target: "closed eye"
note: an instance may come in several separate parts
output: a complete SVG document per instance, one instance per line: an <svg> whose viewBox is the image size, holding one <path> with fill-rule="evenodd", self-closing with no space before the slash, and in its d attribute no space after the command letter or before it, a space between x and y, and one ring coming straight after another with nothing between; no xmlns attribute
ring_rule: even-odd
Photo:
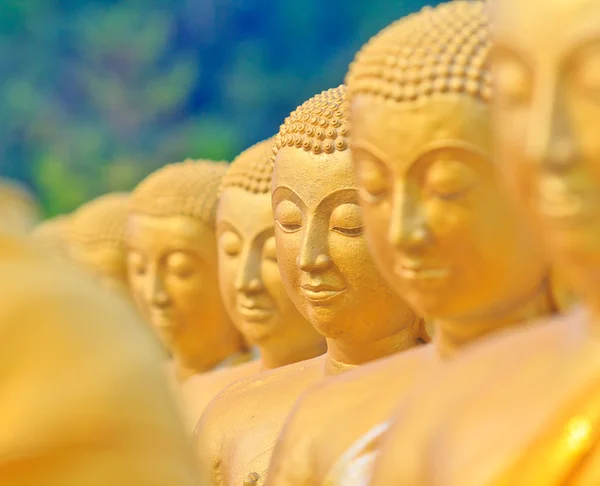
<svg viewBox="0 0 600 486"><path fill-rule="evenodd" d="M291 233L297 232L302 228L301 224L295 223L283 223L279 221L277 221L278 224L284 232Z"/></svg>
<svg viewBox="0 0 600 486"><path fill-rule="evenodd" d="M363 232L363 226L360 226L353 228L335 227L331 228L331 230L346 236L350 236L352 237L359 236L364 233Z"/></svg>

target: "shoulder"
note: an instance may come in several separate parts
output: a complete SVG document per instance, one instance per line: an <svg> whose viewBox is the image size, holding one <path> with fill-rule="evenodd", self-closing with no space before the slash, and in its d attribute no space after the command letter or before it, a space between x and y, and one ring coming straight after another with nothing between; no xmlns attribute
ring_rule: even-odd
<svg viewBox="0 0 600 486"><path fill-rule="evenodd" d="M221 423L233 424L237 422L239 417L246 416L242 412L254 407L259 408L258 404L262 402L265 396L269 394L279 394L300 388L306 384L322 364L321 357L311 359L279 368L262 372L256 375L241 379L227 386L216 395L206 408L198 423L196 434L208 429L217 431L221 429Z"/></svg>
<svg viewBox="0 0 600 486"><path fill-rule="evenodd" d="M430 345L426 345L369 363L335 377L330 378L314 386L304 393L298 402L295 411L302 414L307 418L312 412L320 422L324 414L335 417L347 409L353 409L366 399L370 400L373 395L373 390L393 387L401 390L406 382L410 381L421 366L424 359L430 350ZM346 397L345 401L338 399L342 396ZM328 407L322 407L325 402Z"/></svg>
<svg viewBox="0 0 600 486"><path fill-rule="evenodd" d="M259 372L260 362L251 362L242 364L232 367L200 374L192 377L185 381L180 388L186 412L191 425L195 426L198 420L207 406L220 391L240 379L246 378Z"/></svg>

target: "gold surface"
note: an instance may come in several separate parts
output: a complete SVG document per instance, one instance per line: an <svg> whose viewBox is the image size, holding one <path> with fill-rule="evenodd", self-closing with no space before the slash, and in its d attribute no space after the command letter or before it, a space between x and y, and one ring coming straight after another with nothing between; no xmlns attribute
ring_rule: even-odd
<svg viewBox="0 0 600 486"><path fill-rule="evenodd" d="M23 242L2 234L0 238L0 290L3 296L0 312L2 391L0 421L2 432L0 467L0 484L15 486L91 486L120 485L157 486L172 485L191 486L197 484L192 457L180 419L162 370L162 356L153 339L126 301L101 291L80 273L51 261Z"/></svg>
<svg viewBox="0 0 600 486"><path fill-rule="evenodd" d="M326 355L265 372L254 378L242 380L224 390L207 408L200 420L196 433L202 481L208 485L262 484L265 479L272 451L284 421L300 394L326 377L338 374L367 362L417 345L424 325L405 302L394 294L377 272L369 254L363 232L362 218L346 135L345 90L343 86L317 95L294 111L281 128L275 144L272 202L275 220L276 253L283 284L296 307L327 340L328 350Z"/></svg>
<svg viewBox="0 0 600 486"><path fill-rule="evenodd" d="M85 204L72 213L67 220L63 220L65 236L70 259L88 270L105 288L114 289L129 294L124 236L129 207L129 195L125 193L112 193L100 197Z"/></svg>
<svg viewBox="0 0 600 486"><path fill-rule="evenodd" d="M380 445L364 438L387 419L415 385L426 382L433 388L437 387L436 368L444 366L475 341L555 310L549 282L549 266L536 236L503 193L492 158L492 136L489 104L490 74L485 62L489 46L483 3L473 2L452 2L402 19L380 33L363 48L350 68L347 78L352 129L352 157L368 243L380 271L397 293L434 325L434 345L409 351L344 375L308 392L296 406L277 445L267 485L336 484L367 484L368 468ZM389 451L390 468L398 456L394 451ZM381 484L402 484L400 476Z"/></svg>
<svg viewBox="0 0 600 486"><path fill-rule="evenodd" d="M174 372L178 380L182 381L195 374L211 370L229 356L245 348L245 343L227 316L219 294L217 270L217 247L215 235L215 223L218 189L227 167L225 163L187 160L183 162L168 165L150 175L135 188L131 196L131 211L127 222L126 239L128 254L128 271L131 290L141 312L150 323L172 355Z"/></svg>
<svg viewBox="0 0 600 486"><path fill-rule="evenodd" d="M249 344L255 347L258 352L258 361L192 377L184 383L182 390L189 414L190 423L195 425L206 405L219 391L231 382L250 376L264 370L275 368L323 354L326 350L325 340L296 309L285 291L278 268L275 248L274 225L270 198L272 169L271 152L273 140L269 139L246 149L233 161L222 182L216 221L218 248L220 292L227 312L233 323Z"/></svg>
<svg viewBox="0 0 600 486"><path fill-rule="evenodd" d="M494 120L498 164L508 189L521 212L529 217L557 271L582 297L590 312L576 310L563 317L537 322L522 331L499 336L468 351L438 375L440 386L434 390L421 387L398 413L394 428L388 434L372 485L389 485L400 479L408 484L469 485L594 485L600 483L600 461L597 444L599 406L596 390L599 376L597 318L598 306L597 277L600 259L598 224L600 184L596 124L599 114L594 94L599 63L597 41L600 30L600 4L589 0L564 1L560 0L522 2L515 0L497 0L491 6L495 42L491 57L495 77ZM436 413L430 412L430 403L435 403Z"/></svg>

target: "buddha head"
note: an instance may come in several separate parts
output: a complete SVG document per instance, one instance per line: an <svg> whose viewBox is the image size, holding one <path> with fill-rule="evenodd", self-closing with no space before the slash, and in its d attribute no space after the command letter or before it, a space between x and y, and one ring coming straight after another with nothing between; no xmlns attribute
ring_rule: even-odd
<svg viewBox="0 0 600 486"><path fill-rule="evenodd" d="M352 127L353 159L368 240L382 272L399 293L427 318L459 321L489 317L527 301L538 293L547 280L548 269L535 237L497 183L496 168L491 159L490 74L487 65L489 45L487 19L482 2L454 1L403 18L382 31L363 47L350 67L347 79Z"/></svg>
<svg viewBox="0 0 600 486"><path fill-rule="evenodd" d="M491 54L495 83L494 107L498 157L509 187L541 233L550 255L569 282L596 310L600 310L600 299L597 290L600 284L600 140L597 135L600 111L600 3L593 0L531 0L526 2L505 0L491 4L495 45Z"/></svg>
<svg viewBox="0 0 600 486"><path fill-rule="evenodd" d="M23 234L27 233L39 222L41 215L41 209L37 201L30 191L20 184L15 181L0 177L0 229Z"/></svg>
<svg viewBox="0 0 600 486"><path fill-rule="evenodd" d="M124 238L128 209L129 195L125 193L112 193L100 197L85 204L72 213L66 222L65 231L67 243L68 254L71 260L79 264L96 277L104 287L128 292L128 284Z"/></svg>
<svg viewBox="0 0 600 486"><path fill-rule="evenodd" d="M166 346L177 359L201 359L235 343L241 347L241 338L228 319L219 294L215 222L219 187L228 165L224 162L186 160L182 162L168 165L151 174L132 191L126 237L130 286L135 299L142 313L151 323Z"/></svg>
<svg viewBox="0 0 600 486"><path fill-rule="evenodd" d="M62 256L66 255L68 246L67 239L68 217L65 215L60 215L43 221L33 228L30 234L33 239L41 246L49 250L56 255Z"/></svg>
<svg viewBox="0 0 600 486"><path fill-rule="evenodd" d="M344 108L346 88L342 86L316 95L292 112L280 129L274 148L274 169L272 185L272 204L274 216L277 257L284 284L294 304L319 332L328 338L351 343L373 342L390 336L409 325L421 325L410 307L399 297L395 295L381 276L370 256L364 236L361 209L358 203L358 189L352 169L348 135L348 123Z"/></svg>
<svg viewBox="0 0 600 486"><path fill-rule="evenodd" d="M323 339L298 311L288 296L282 281L277 262L273 215L271 205L271 183L273 167L271 158L273 139L269 139L251 147L239 155L232 163L223 179L217 214L217 231L219 255L219 279L221 294L232 321L249 342L260 347L273 346L290 349L294 348L305 349L324 347Z"/></svg>

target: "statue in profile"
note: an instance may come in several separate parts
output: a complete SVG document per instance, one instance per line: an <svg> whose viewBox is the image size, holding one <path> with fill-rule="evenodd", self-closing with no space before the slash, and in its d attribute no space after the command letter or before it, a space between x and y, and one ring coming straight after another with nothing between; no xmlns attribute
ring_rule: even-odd
<svg viewBox="0 0 600 486"><path fill-rule="evenodd" d="M239 381L222 391L207 407L195 431L202 484L221 485L261 484L266 478L272 452L285 420L299 396L311 386L376 359L410 349L422 343L425 336L423 321L383 280L370 256L365 239L357 186L351 163L346 112L346 87L340 86L317 95L296 109L286 120L276 138L273 157L274 164L271 197L274 217L277 260L283 283L291 300L299 311L327 341L327 354L272 370Z"/></svg>
<svg viewBox="0 0 600 486"><path fill-rule="evenodd" d="M142 314L152 326L171 354L173 374L180 383L196 374L229 366L248 360L247 345L227 315L219 291L215 225L219 186L228 167L228 163L189 159L183 162L170 164L149 175L132 191L126 233L128 272L131 291Z"/></svg>
<svg viewBox="0 0 600 486"><path fill-rule="evenodd" d="M194 376L184 383L182 390L192 425L196 424L202 412L211 399L229 383L268 370L318 356L326 351L325 340L298 311L287 294L278 268L271 203L272 156L273 138L252 146L241 153L232 163L222 180L216 219L216 232L218 244L219 280L221 295L226 309L233 323L247 341L258 353L258 359L244 364Z"/></svg>
<svg viewBox="0 0 600 486"><path fill-rule="evenodd" d="M129 193L111 193L99 197L83 205L73 212L64 223L65 233L69 258L93 275L103 287L120 291L129 295L129 290L126 259L125 239L124 237L129 208Z"/></svg>

